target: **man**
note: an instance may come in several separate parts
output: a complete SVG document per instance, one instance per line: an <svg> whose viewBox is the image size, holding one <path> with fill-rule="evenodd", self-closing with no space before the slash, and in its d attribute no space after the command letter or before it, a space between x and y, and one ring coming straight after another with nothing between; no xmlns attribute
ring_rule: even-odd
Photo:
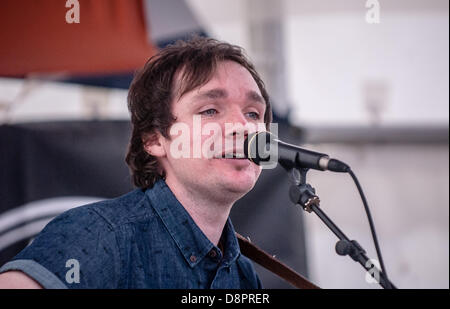
<svg viewBox="0 0 450 309"><path fill-rule="evenodd" d="M229 214L234 203L252 189L261 172L260 167L243 158L242 141L245 135L261 126L268 127L272 119L269 98L261 79L239 47L207 38L195 38L185 42L179 42L164 49L150 60L134 79L129 91L128 102L133 130L126 161L130 168L137 189L121 197L72 209L62 214L49 223L31 244L0 269L0 287L51 288L260 288L261 284L250 261L241 254Z"/></svg>

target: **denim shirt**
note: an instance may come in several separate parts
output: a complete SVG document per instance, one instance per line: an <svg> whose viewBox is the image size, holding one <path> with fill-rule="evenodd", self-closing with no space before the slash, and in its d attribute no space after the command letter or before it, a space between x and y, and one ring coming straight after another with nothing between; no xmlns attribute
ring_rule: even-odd
<svg viewBox="0 0 450 309"><path fill-rule="evenodd" d="M228 218L221 237L224 252L210 242L176 198L163 180L159 180L152 188L145 191L138 189L120 197L71 209L54 218L41 232L34 241L0 269L0 273L9 270L20 270L37 281L45 288L176 288L248 289L261 288L261 283L249 259L241 254L233 226Z"/></svg>

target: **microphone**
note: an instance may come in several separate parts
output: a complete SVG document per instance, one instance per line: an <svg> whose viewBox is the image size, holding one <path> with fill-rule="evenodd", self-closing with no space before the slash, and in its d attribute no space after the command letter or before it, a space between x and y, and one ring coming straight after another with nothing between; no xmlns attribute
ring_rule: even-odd
<svg viewBox="0 0 450 309"><path fill-rule="evenodd" d="M279 140L277 136L267 131L263 131L261 132L256 132L248 135L244 142L244 152L246 157L255 164L262 166L277 162L288 170L295 167L300 168L309 168L317 170L325 171L327 170L335 172L347 172L351 169L348 165L338 160L330 158L327 154L311 151Z"/></svg>

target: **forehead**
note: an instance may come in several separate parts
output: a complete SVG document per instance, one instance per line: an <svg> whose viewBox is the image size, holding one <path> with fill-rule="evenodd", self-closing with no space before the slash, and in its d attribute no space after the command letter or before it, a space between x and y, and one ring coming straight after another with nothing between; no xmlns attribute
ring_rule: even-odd
<svg viewBox="0 0 450 309"><path fill-rule="evenodd" d="M256 82L250 72L243 66L233 61L222 61L217 63L216 67L210 73L208 77L206 73L202 76L194 76L192 72L185 72L182 70L175 75L174 81L174 88L175 100L178 101L185 97L191 97L200 93L206 93L205 98L207 97L214 98L225 97L234 93L245 92L245 95L257 101L262 99L260 90ZM222 89L218 91L213 89Z"/></svg>

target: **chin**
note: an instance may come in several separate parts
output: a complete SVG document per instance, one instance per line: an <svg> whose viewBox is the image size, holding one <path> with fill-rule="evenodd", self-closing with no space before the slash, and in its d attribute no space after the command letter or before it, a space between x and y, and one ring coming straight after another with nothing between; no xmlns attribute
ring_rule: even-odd
<svg viewBox="0 0 450 309"><path fill-rule="evenodd" d="M249 176L250 175L230 175L232 176L222 178L221 185L222 183L222 187L227 189L227 191L232 192L238 194L242 196L249 192L254 186L256 182L257 178Z"/></svg>

